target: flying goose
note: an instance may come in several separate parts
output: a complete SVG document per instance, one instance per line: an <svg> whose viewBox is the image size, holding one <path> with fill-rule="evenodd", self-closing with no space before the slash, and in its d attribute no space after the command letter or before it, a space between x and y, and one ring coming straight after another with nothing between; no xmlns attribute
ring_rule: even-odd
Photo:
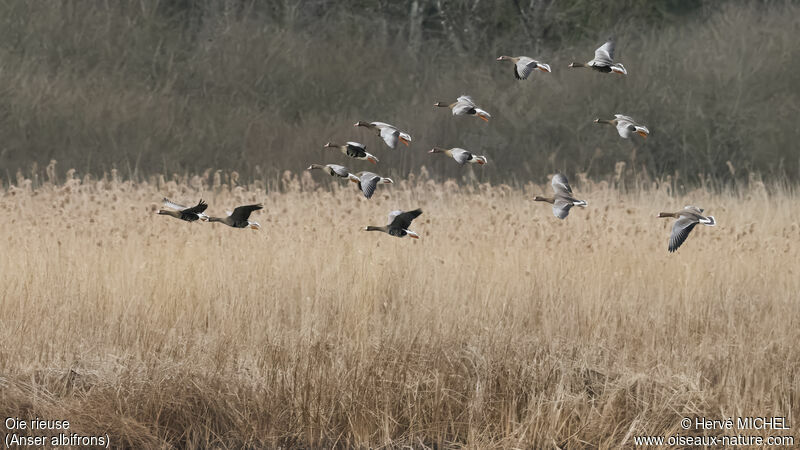
<svg viewBox="0 0 800 450"><path fill-rule="evenodd" d="M529 57L525 56L514 57L506 56L499 56L496 61L511 61L514 65L514 75L517 80L526 80L535 69L538 69L544 72L551 72L550 66L539 62Z"/></svg>
<svg viewBox="0 0 800 450"><path fill-rule="evenodd" d="M343 166L335 164L329 164L323 165L315 164L311 164L306 170L312 170L317 169L322 170L328 173L329 175L344 178L348 178L350 174L349 169Z"/></svg>
<svg viewBox="0 0 800 450"><path fill-rule="evenodd" d="M574 68L589 67L600 72L607 73L612 72L624 75L627 75L627 71L621 63L614 63L613 61L615 48L615 42L613 38L609 38L604 44L595 50L595 58L585 64L574 62L568 66Z"/></svg>
<svg viewBox="0 0 800 450"><path fill-rule="evenodd" d="M371 172L363 171L356 174L349 174L350 181L356 183L367 199L371 198L378 184L389 184L393 183L393 179L383 177Z"/></svg>
<svg viewBox="0 0 800 450"><path fill-rule="evenodd" d="M369 122L357 121L354 126L357 127L365 127L374 130L384 141L390 148L394 149L399 141L403 143L404 145L409 146L411 139L410 135L389 124L381 122Z"/></svg>
<svg viewBox="0 0 800 450"><path fill-rule="evenodd" d="M175 203L166 198L163 198L164 207L165 206L172 209L168 210L161 209L156 213L160 215L168 215L185 221L192 222L199 219L204 220L208 220L208 216L203 213L207 208L209 206L201 199L196 206L190 208Z"/></svg>
<svg viewBox="0 0 800 450"><path fill-rule="evenodd" d="M260 210L264 207L260 204L251 204L253 205L238 206L232 211L234 212L226 211L227 217L221 218L211 217L207 220L210 222L220 222L226 225L237 228L245 228L249 227L253 229L260 229L260 225L257 222L249 221L250 214L254 211Z"/></svg>
<svg viewBox="0 0 800 450"><path fill-rule="evenodd" d="M389 235L402 238L407 235L415 239L419 239L419 235L416 233L407 229L412 221L422 213L421 209L416 209L416 210L404 212L399 210L390 212L389 215L389 224L385 226L368 226L363 230L368 231L381 231L389 234Z"/></svg>
<svg viewBox="0 0 800 450"><path fill-rule="evenodd" d="M704 210L695 206L686 205L683 210L673 213L663 212L659 213L657 217L662 218L670 217L678 219L674 223L670 237L668 248L669 252L675 252L687 238L692 229L699 223L708 226L715 226L716 222L713 216L702 216Z"/></svg>
<svg viewBox="0 0 800 450"><path fill-rule="evenodd" d="M553 205L553 214L560 219L565 219L569 213L569 210L574 206L586 207L587 201L574 199L572 190L568 183L567 177L562 174L555 174L551 182L554 192L554 197L545 197L535 196L533 200L547 202Z"/></svg>
<svg viewBox="0 0 800 450"><path fill-rule="evenodd" d="M627 139L633 131L646 139L649 135L649 131L647 127L640 125L635 121L631 117L619 114L615 114L615 118L609 120L599 119L595 119L594 123L608 124L616 126L618 132L621 137Z"/></svg>
<svg viewBox="0 0 800 450"><path fill-rule="evenodd" d="M365 151L366 147L362 144L350 141L344 145L340 145L329 142L324 145L325 148L336 148L340 149L342 153L352 158L369 161L376 165L379 160L375 156Z"/></svg>
<svg viewBox="0 0 800 450"><path fill-rule="evenodd" d="M474 101L470 96L463 95L458 97L456 102L451 104L440 102L435 103L434 106L441 107L448 107L452 109L452 115L473 115L487 122L491 116L488 112L477 107Z"/></svg>
<svg viewBox="0 0 800 450"><path fill-rule="evenodd" d="M486 164L488 161L485 156L477 156L466 150L461 148L444 149L437 147L435 147L428 152L431 153L443 153L453 158L458 164L462 165L466 163L476 163L482 165Z"/></svg>

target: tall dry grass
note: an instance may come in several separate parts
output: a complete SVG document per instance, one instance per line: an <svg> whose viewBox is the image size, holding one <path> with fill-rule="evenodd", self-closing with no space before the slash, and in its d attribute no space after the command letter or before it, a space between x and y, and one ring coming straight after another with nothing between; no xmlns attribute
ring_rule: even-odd
<svg viewBox="0 0 800 450"><path fill-rule="evenodd" d="M786 415L797 438L800 284L797 272L800 209L796 191L753 180L746 188L676 194L668 184L653 183L628 192L611 179L595 183L579 177L572 181L577 195L590 203L560 222L547 206L530 200L548 186L528 184L523 188L431 181L424 172L394 186L384 187L368 202L351 187L285 174L281 192L264 195L264 185L238 185L236 176L221 174L166 181L159 177L136 183L111 177L43 181L37 190L24 176L0 197L0 417L70 419L74 432L110 434L113 445L140 448L398 446L564 448L632 446L632 435L681 433L678 421L683 416ZM233 229L216 224L189 224L153 214L163 194L177 201L209 200L213 214L245 202L263 202L266 209L253 215L264 227L259 231ZM718 219L717 228L698 227L676 254L666 251L670 222L654 215L687 204L698 204ZM419 207L425 212L412 226L423 237L418 241L359 231L367 224L383 224L388 210Z"/></svg>

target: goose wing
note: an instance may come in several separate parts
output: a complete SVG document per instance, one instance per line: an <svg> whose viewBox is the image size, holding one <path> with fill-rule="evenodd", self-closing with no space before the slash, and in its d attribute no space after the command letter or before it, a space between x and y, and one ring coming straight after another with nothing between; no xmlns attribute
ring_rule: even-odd
<svg viewBox="0 0 800 450"><path fill-rule="evenodd" d="M463 103L473 107L477 106L476 105L476 104L470 95L462 95L457 98L457 102L459 103Z"/></svg>
<svg viewBox="0 0 800 450"><path fill-rule="evenodd" d="M352 157L357 158L361 158L366 157L366 153L365 149L366 147L362 144L355 142L349 141L346 145L346 155Z"/></svg>
<svg viewBox="0 0 800 450"><path fill-rule="evenodd" d="M369 199L373 196L375 190L378 183L381 179L381 177L373 173L369 172L362 172L359 177L359 186L363 193L365 197Z"/></svg>
<svg viewBox="0 0 800 450"><path fill-rule="evenodd" d="M556 198L553 204L553 213L557 218L561 219L565 219L568 215L570 209L574 206L573 201L563 198L556 197Z"/></svg>
<svg viewBox="0 0 800 450"><path fill-rule="evenodd" d="M551 184L555 193L560 194L572 195L572 190L565 175L559 173L553 176Z"/></svg>
<svg viewBox="0 0 800 450"><path fill-rule="evenodd" d="M187 209L187 207L173 202L168 199L165 197L164 199L163 197L163 202L164 206L180 211Z"/></svg>
<svg viewBox="0 0 800 450"><path fill-rule="evenodd" d="M193 207L184 209L182 212L187 213L197 214L198 216L206 210L208 206L208 204L206 203L201 199L197 205Z"/></svg>
<svg viewBox="0 0 800 450"><path fill-rule="evenodd" d="M343 178L347 178L349 175L349 169L344 166L333 164L328 164L328 166L335 175Z"/></svg>
<svg viewBox="0 0 800 450"><path fill-rule="evenodd" d="M532 58L523 56L519 58L519 61L515 65L515 77L518 79L524 80L528 78L533 71L537 68L538 62Z"/></svg>
<svg viewBox="0 0 800 450"><path fill-rule="evenodd" d="M421 209L416 209L416 210L404 212L394 215L389 226L391 228L395 228L408 229L410 226L412 221L416 218L422 213ZM393 213L397 213L399 211L395 211L389 214L391 219Z"/></svg>
<svg viewBox="0 0 800 450"><path fill-rule="evenodd" d="M669 242L669 252L673 252L677 250L688 237L689 234L699 221L695 218L686 216L682 216L674 223Z"/></svg>
<svg viewBox="0 0 800 450"><path fill-rule="evenodd" d="M263 205L259 204L253 204L251 205L237 206L229 216L235 221L246 221L249 217L252 212L263 208Z"/></svg>
<svg viewBox="0 0 800 450"><path fill-rule="evenodd" d="M453 115L459 115L474 114L476 110L475 105L463 102L457 102L455 106L453 107L452 111Z"/></svg>
<svg viewBox="0 0 800 450"><path fill-rule="evenodd" d="M462 165L469 161L473 159L473 154L466 150L459 148L455 148L451 150L452 156L458 164Z"/></svg>
<svg viewBox="0 0 800 450"><path fill-rule="evenodd" d="M395 211L391 211L388 216L388 222L391 223L393 222L394 218L403 213L403 211L401 210L393 210Z"/></svg>
<svg viewBox="0 0 800 450"><path fill-rule="evenodd" d="M630 137L631 132L637 131L634 124L628 120L618 119L616 126L618 132L620 136L626 139Z"/></svg>
<svg viewBox="0 0 800 450"><path fill-rule="evenodd" d="M397 128L392 125L387 123L381 122L376 122L371 122L371 124L381 129L386 128L392 128L396 129Z"/></svg>
<svg viewBox="0 0 800 450"><path fill-rule="evenodd" d="M614 55L615 49L615 41L612 39L608 39L603 45L596 49L594 58L593 62L598 65L609 66L613 64Z"/></svg>
<svg viewBox="0 0 800 450"><path fill-rule="evenodd" d="M389 147L393 149L396 147L400 134L398 130L390 126L380 127L380 136Z"/></svg>

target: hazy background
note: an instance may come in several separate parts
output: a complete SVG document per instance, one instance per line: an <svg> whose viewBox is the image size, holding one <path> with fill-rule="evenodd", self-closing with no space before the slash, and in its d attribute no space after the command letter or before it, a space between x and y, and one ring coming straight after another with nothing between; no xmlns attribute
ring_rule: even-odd
<svg viewBox="0 0 800 450"><path fill-rule="evenodd" d="M0 174L7 185L18 170L38 172L54 158L60 174L72 167L80 174L101 174L116 168L121 176L134 179L158 173L200 173L209 168L239 171L245 180L273 177L285 170L300 171L311 163L339 162L361 171L369 165L322 148L326 141L359 140L381 159L379 173L401 177L425 164L434 176L451 177L465 170L446 158L425 153L434 145L463 147L488 157L491 164L474 172L484 181L544 180L545 174L558 170L599 178L614 172L616 162L625 161L628 169L656 177L678 174L690 181L702 173L727 182L752 170L796 180L800 177L797 128L800 61L800 6L789 2L513 0L501 2L428 0L398 1L192 1L118 2L0 2ZM612 34L618 38L616 59L629 69L627 78L567 68L569 62L591 60L594 49ZM412 147L390 150L368 130L352 128L356 120L386 121L412 133ZM651 128L650 139L621 140L612 127L592 124L594 117L611 118L614 113L629 114ZM448 110L432 107L434 101L451 101L466 92L494 116L489 125L473 118L453 118ZM552 74L535 73L528 81L515 81L510 63L495 62L497 55L527 55L551 64Z"/></svg>

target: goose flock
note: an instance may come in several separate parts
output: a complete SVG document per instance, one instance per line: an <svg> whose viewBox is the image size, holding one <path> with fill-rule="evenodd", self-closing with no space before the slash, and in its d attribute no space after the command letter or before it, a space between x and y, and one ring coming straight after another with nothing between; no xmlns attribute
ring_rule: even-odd
<svg viewBox="0 0 800 450"><path fill-rule="evenodd" d="M249 220L250 214L263 208L261 204L238 206L224 217L211 217L205 214L208 204L201 200L194 207L186 207L163 198L164 208L156 213L187 221L219 222L231 227L260 229L259 223ZM703 216L704 210L695 206L685 206L682 210L675 212L660 212L658 218L676 218L669 238L668 251L673 253L682 245L697 224L716 226L714 216ZM372 198L379 184L392 184L394 180L369 171L351 172L347 167L337 164L311 164L306 170L321 170L333 177L343 178L353 182L367 199ZM575 198L566 176L559 173L552 175L553 196L549 197L535 196L533 200L551 204L554 216L560 219L566 219L572 207L587 207L587 201ZM586 63L571 62L569 68L589 68L602 73L611 73L627 76L628 72L622 64L614 61L615 40L611 38L595 50L594 58ZM420 208L408 211L399 210L390 212L387 226L365 226L364 231L380 231L395 237L410 237L418 240L420 235L409 229L413 220L423 213ZM358 121L353 125L374 131L390 149L395 149L400 142L408 148L413 141L410 134L393 125L383 122L372 122ZM453 116L473 116L488 123L492 117L490 113L480 107L473 98L467 95L461 95L453 103L437 102L433 106L450 108ZM507 61L513 64L515 79L526 80L537 70L546 73L552 73L550 65L527 56L499 56L496 61ZM632 118L621 114L615 114L613 119L594 119L595 123L613 125L620 136L625 139L638 135L645 139L650 135L649 129ZM336 149L348 157L377 165L380 159L366 151L366 145L349 140L344 145L328 142L322 147ZM489 160L484 156L475 154L462 148L449 148L433 147L428 153L442 153L454 159L459 165L470 164L486 165Z"/></svg>

